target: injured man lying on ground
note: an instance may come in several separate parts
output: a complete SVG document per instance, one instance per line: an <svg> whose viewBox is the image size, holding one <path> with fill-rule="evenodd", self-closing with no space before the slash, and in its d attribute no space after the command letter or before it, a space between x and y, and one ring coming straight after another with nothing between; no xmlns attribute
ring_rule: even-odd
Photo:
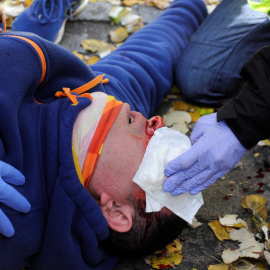
<svg viewBox="0 0 270 270"><path fill-rule="evenodd" d="M160 211L146 213L146 196L148 202L153 202L152 191L145 191L133 181L142 161L150 139L156 130L164 126L160 117L150 118L161 104L165 94L169 92L173 84L175 66L190 37L208 13L202 0L176 0L159 18L138 31L116 50L89 67L74 55L63 48L30 33L8 32L0 32L0 86L0 160L13 166L25 176L25 185L15 188L31 203L31 211L25 215L1 204L1 207L15 228L15 233L11 238L0 235L0 252L1 269L21 269L28 266L34 269L106 269L112 269L119 259L113 254L121 249L121 253L144 254L163 247L180 234L186 222L172 212L160 198Z"/></svg>

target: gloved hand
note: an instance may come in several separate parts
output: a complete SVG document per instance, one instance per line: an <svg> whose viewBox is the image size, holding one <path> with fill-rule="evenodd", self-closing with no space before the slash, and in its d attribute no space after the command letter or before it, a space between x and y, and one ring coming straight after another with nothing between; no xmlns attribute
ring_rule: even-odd
<svg viewBox="0 0 270 270"><path fill-rule="evenodd" d="M25 178L20 172L10 165L0 161L0 202L15 210L26 213L30 210L31 206L27 199L22 196L19 192L6 183L10 183L19 186L25 184ZM0 233L8 237L13 236L15 232L13 226L10 221L0 208Z"/></svg>
<svg viewBox="0 0 270 270"><path fill-rule="evenodd" d="M163 190L169 192L173 195L178 195L188 191L191 195L196 194L215 182L219 178L231 170L239 161L243 157L247 150L243 147L238 139L224 121L217 122L216 113L202 117L198 120L190 137L192 145L190 149L175 159L168 163L165 173L167 177L163 184Z"/></svg>

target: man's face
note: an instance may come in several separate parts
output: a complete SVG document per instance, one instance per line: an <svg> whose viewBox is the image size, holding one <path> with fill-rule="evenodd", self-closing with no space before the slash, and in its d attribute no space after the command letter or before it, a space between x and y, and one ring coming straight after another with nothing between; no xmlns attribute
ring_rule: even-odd
<svg viewBox="0 0 270 270"><path fill-rule="evenodd" d="M92 194L96 192L98 198L98 190L104 190L117 199L126 199L131 194L139 190L139 188L132 180L141 162L150 139L153 135L155 130L164 126L164 124L161 117L154 117L148 120L140 113L132 111L130 111L130 106L126 103L124 103L120 112L108 133L106 137L101 155L99 159L90 183L90 191Z"/></svg>

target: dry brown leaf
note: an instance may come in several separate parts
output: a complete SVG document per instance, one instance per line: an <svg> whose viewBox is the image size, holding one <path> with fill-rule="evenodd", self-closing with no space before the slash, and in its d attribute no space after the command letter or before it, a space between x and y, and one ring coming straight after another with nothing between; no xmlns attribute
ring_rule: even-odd
<svg viewBox="0 0 270 270"><path fill-rule="evenodd" d="M257 259L261 257L262 252L264 248L264 244L257 242L254 237L246 240L239 245L239 249L233 250L230 249L224 250L221 256L223 260L223 262L228 264L236 261L240 258L246 257L253 258Z"/></svg>
<svg viewBox="0 0 270 270"><path fill-rule="evenodd" d="M265 259L268 264L269 266L270 264L270 253L268 251L264 250L264 255Z"/></svg>
<svg viewBox="0 0 270 270"><path fill-rule="evenodd" d="M187 124L191 122L191 117L187 112L183 111L174 111L171 107L170 109L163 117L164 121L166 125L185 134L186 133L189 131Z"/></svg>
<svg viewBox="0 0 270 270"><path fill-rule="evenodd" d="M127 31L124 27L120 27L114 31L109 31L109 35L112 42L119 43L124 41L129 35Z"/></svg>
<svg viewBox="0 0 270 270"><path fill-rule="evenodd" d="M230 236L226 229L226 226L224 226L221 224L220 224L219 220L215 220L209 223L208 224L215 234L217 238L221 241L227 240L231 240Z"/></svg>
<svg viewBox="0 0 270 270"><path fill-rule="evenodd" d="M263 197L257 194L252 194L242 198L241 203L242 207L246 208L252 211L253 214L261 218L265 221L267 217L267 208L266 203L267 205L267 200Z"/></svg>
<svg viewBox="0 0 270 270"><path fill-rule="evenodd" d="M247 227L247 223L242 219L240 218L236 218L239 216L237 215L225 215L223 218L219 218L220 223L225 226L240 228Z"/></svg>
<svg viewBox="0 0 270 270"><path fill-rule="evenodd" d="M250 232L247 228L242 228L238 230L235 230L229 233L231 240L236 241L242 242L246 240L247 239L254 237L254 234Z"/></svg>

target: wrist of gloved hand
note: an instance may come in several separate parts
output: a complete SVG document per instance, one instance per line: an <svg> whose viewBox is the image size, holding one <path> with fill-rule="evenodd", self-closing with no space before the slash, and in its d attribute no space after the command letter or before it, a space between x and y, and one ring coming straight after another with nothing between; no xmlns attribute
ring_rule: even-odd
<svg viewBox="0 0 270 270"><path fill-rule="evenodd" d="M178 195L188 191L192 194L195 194L212 184L220 177L231 170L245 154L247 150L243 147L237 138L224 121L217 122L216 118L216 114L211 114L200 118L195 126L190 139L193 145L190 150L189 150L172 161L168 163L165 173L167 178L163 185L164 191L171 192L172 195Z"/></svg>

